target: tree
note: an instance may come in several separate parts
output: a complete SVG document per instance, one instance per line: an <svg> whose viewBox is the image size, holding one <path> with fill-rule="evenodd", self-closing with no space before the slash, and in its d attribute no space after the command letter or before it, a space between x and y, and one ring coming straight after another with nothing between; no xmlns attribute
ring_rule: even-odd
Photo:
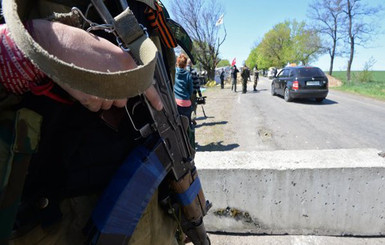
<svg viewBox="0 0 385 245"><path fill-rule="evenodd" d="M274 26L272 30L265 34L261 42L251 52L245 63L252 68L256 64L261 68L267 68L271 66L280 67L285 66L288 62L293 63L301 63L305 65L309 64L312 60L316 59L318 55L323 52L321 41L316 31L306 27L305 22L298 22L294 20L292 21L285 21Z"/></svg>
<svg viewBox="0 0 385 245"><path fill-rule="evenodd" d="M173 0L171 4L171 9L174 16L179 23L184 27L191 37L193 39L195 51L194 53L197 60L207 72L209 78L214 80L215 72L215 68L220 60L218 56L219 54L219 47L222 45L226 38L226 31L225 29L223 37L221 37L219 32L221 25L217 25L217 21L219 20L221 14L223 14L223 6L214 0L203 1L205 0Z"/></svg>
<svg viewBox="0 0 385 245"><path fill-rule="evenodd" d="M310 9L309 17L316 21L314 28L317 31L327 37L327 39L332 41L326 41L332 44L324 48L329 52L330 59L330 63L329 74L332 75L334 62L335 57L341 53L337 52L338 41L344 37L340 33L343 23L343 9L345 4L343 0L313 0L313 2L309 5Z"/></svg>
<svg viewBox="0 0 385 245"><path fill-rule="evenodd" d="M230 64L229 60L225 59L222 59L222 61L221 59L217 65L217 67L221 67L230 66Z"/></svg>
<svg viewBox="0 0 385 245"><path fill-rule="evenodd" d="M258 65L258 69L267 69L272 66L271 61L264 56L262 54L262 49L260 45L258 45L254 48L253 48L248 57L246 61L246 65L249 67L255 67L255 65Z"/></svg>
<svg viewBox="0 0 385 245"><path fill-rule="evenodd" d="M291 23L291 43L290 47L291 53L289 53L287 58L289 62L302 63L302 65L307 65L317 58L321 54L324 52L323 46L322 46L320 37L317 34L316 30L306 27L305 22L298 22L294 20Z"/></svg>
<svg viewBox="0 0 385 245"><path fill-rule="evenodd" d="M258 66L258 67L262 68L258 61L258 53L259 55L257 48L258 46L258 44L256 48L255 46L251 51L248 57L245 62L248 67L255 67L256 63Z"/></svg>
<svg viewBox="0 0 385 245"><path fill-rule="evenodd" d="M283 22L285 23L280 23L274 26L272 30L265 34L263 39L260 44L261 48L260 47L261 54L264 58L270 62L271 66L282 67L287 63L287 55L289 51L290 43L290 34L291 30L290 29L289 22Z"/></svg>
<svg viewBox="0 0 385 245"><path fill-rule="evenodd" d="M379 26L372 23L367 22L368 19L376 17L381 9L379 6L375 7L371 7L365 4L361 4L361 0L343 0L346 1L345 7L343 11L346 17L345 31L347 36L347 41L350 47L349 57L347 71L347 80L350 81L351 79L351 69L354 57L355 51L355 45L359 45L363 46L371 40L371 37L377 32L376 26Z"/></svg>

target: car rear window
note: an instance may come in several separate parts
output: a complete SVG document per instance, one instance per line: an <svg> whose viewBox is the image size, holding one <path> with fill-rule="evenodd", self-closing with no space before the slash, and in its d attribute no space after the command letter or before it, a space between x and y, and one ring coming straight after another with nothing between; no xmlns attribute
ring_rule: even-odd
<svg viewBox="0 0 385 245"><path fill-rule="evenodd" d="M324 72L320 69L318 68L314 68L314 67L312 68L301 68L297 70L297 76L300 77L316 77L325 76Z"/></svg>

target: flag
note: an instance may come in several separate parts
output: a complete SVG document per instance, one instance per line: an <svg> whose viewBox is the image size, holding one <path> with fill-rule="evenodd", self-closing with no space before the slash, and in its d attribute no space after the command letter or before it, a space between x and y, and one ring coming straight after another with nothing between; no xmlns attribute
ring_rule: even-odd
<svg viewBox="0 0 385 245"><path fill-rule="evenodd" d="M231 64L231 66L234 66L236 63L236 58L234 58Z"/></svg>
<svg viewBox="0 0 385 245"><path fill-rule="evenodd" d="M215 25L218 26L222 24L223 24L223 22L224 14L222 14L217 21Z"/></svg>

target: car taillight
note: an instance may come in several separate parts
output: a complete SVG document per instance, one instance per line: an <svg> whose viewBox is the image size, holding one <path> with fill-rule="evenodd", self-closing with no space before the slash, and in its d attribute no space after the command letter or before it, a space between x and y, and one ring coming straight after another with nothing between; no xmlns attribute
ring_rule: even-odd
<svg viewBox="0 0 385 245"><path fill-rule="evenodd" d="M292 88L295 90L298 90L299 88L299 82L298 81L294 81L293 84Z"/></svg>

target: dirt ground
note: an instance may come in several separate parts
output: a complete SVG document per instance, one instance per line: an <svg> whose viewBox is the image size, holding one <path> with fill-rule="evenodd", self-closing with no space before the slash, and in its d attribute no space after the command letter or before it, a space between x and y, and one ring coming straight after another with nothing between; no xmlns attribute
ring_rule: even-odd
<svg viewBox="0 0 385 245"><path fill-rule="evenodd" d="M329 87L337 87L342 86L342 82L339 80L327 74L325 75L328 77L329 83Z"/></svg>
<svg viewBox="0 0 385 245"><path fill-rule="evenodd" d="M234 133L235 124L233 126L234 120L229 120L231 112L234 106L233 100L228 99L218 92L227 92L230 96L234 96L230 90L231 86L229 82L226 82L224 91L219 91L222 89L218 86L207 88L203 91L203 95L207 97L205 105L198 105L197 110L197 117L196 119L197 123L195 131L197 146L197 151L207 151L230 150L232 149L232 145L234 141ZM241 84L239 82L236 89L241 90Z"/></svg>

